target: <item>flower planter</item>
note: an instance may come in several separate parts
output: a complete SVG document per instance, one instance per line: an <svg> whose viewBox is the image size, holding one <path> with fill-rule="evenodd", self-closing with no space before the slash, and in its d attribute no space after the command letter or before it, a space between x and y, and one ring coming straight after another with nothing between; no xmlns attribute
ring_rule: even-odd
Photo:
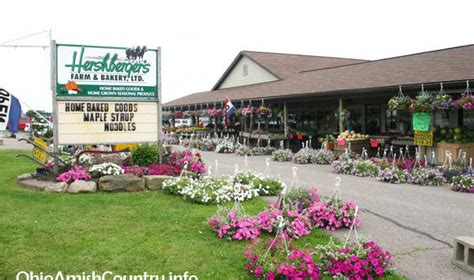
<svg viewBox="0 0 474 280"><path fill-rule="evenodd" d="M324 147L326 150L334 151L335 147L335 143L333 142L329 142L325 144Z"/></svg>

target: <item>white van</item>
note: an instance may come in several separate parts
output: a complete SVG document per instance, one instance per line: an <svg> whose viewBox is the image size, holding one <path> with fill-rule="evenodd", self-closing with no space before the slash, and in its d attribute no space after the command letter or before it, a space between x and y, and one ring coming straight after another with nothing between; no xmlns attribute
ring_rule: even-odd
<svg viewBox="0 0 474 280"><path fill-rule="evenodd" d="M191 126L192 124L192 120L190 119L175 119L175 127Z"/></svg>

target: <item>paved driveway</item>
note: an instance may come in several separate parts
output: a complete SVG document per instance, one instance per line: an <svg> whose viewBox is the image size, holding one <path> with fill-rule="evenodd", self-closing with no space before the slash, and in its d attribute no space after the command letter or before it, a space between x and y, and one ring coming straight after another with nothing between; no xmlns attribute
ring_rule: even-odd
<svg viewBox="0 0 474 280"><path fill-rule="evenodd" d="M392 253L399 273L413 279L474 279L474 275L468 274L451 264L451 260L453 252L452 243L454 237L461 236L474 236L474 194L460 193L451 191L447 185L442 187L423 187L414 185L402 184L398 185L379 182L373 178L363 178L341 174L342 181L341 188L341 194L344 198L354 200L362 210L360 234L377 242ZM322 196L328 196L333 192L336 174L332 173L329 166L311 165L299 165L286 162L271 162L271 170L273 174L279 174L288 185L291 181L293 165L297 167L298 181L303 186L316 186ZM241 171L244 167L244 158L239 156L219 154L212 152L201 152L206 163L211 164L218 160L219 174L232 174L235 164L239 164ZM250 170L263 173L265 169L265 156L248 157L248 165ZM337 237L344 238L346 231L336 233Z"/></svg>

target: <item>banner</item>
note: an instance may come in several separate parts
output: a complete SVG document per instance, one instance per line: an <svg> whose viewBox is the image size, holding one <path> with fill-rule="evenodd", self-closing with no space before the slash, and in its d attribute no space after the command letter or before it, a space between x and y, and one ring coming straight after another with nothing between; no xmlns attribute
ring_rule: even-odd
<svg viewBox="0 0 474 280"><path fill-rule="evenodd" d="M225 103L225 123L226 129L228 126L228 119L230 119L235 111L236 109L235 107L229 99L230 98L226 98Z"/></svg>
<svg viewBox="0 0 474 280"><path fill-rule="evenodd" d="M21 105L17 98L4 89L0 88L0 131L6 130L8 126L10 132L14 133L18 132L21 115Z"/></svg>
<svg viewBox="0 0 474 280"><path fill-rule="evenodd" d="M9 115L11 104L11 98L12 100L10 93L3 89L0 89L0 131L2 131L6 130L8 122L9 122Z"/></svg>
<svg viewBox="0 0 474 280"><path fill-rule="evenodd" d="M422 112L417 112L413 113L413 130L424 131L428 131L430 127L431 121L431 115L430 113Z"/></svg>
<svg viewBox="0 0 474 280"><path fill-rule="evenodd" d="M157 80L157 49L149 49L145 46L127 48L113 47L79 45L57 44L57 62L56 60L57 73L56 95L59 97L97 97L132 98L158 98L157 89L158 85Z"/></svg>

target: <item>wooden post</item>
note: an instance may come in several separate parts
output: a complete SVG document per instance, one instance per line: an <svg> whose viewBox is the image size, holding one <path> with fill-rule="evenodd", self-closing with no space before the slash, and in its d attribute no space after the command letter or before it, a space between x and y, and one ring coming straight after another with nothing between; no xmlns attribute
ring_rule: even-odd
<svg viewBox="0 0 474 280"><path fill-rule="evenodd" d="M284 133L284 137L285 137L288 144L287 146L289 147L289 139L288 141L289 136L288 119L288 114L287 101L284 101L283 104L283 117Z"/></svg>
<svg viewBox="0 0 474 280"><path fill-rule="evenodd" d="M339 133L342 133L344 130L344 120L345 119L341 118L341 115L343 111L343 99L341 98L339 98L339 106L338 110L339 114Z"/></svg>

